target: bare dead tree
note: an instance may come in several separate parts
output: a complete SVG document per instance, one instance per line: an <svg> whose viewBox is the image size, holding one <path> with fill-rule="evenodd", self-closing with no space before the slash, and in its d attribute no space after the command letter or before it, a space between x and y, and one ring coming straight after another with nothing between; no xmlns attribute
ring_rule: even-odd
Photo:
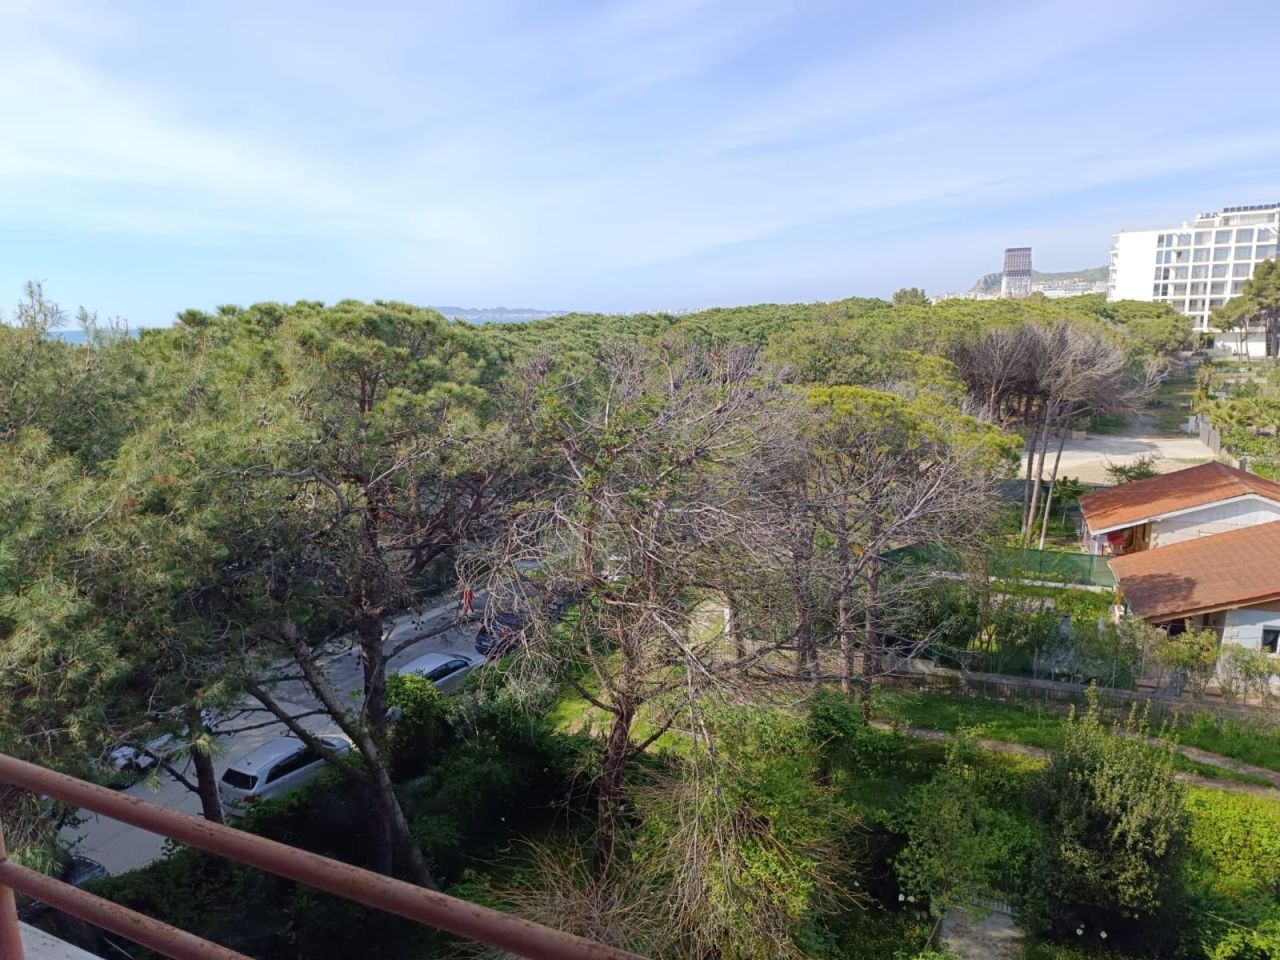
<svg viewBox="0 0 1280 960"><path fill-rule="evenodd" d="M1160 377L1159 364L1137 369L1127 348L1099 333L1061 321L1048 326L1031 322L989 332L972 343L959 345L952 356L972 396L994 417L1020 420L1028 428L1021 525L1023 540L1029 543L1038 520L1043 533L1047 528L1047 510L1041 518L1040 502L1049 447L1056 436L1059 443L1053 471L1055 478L1067 427L1080 417L1129 413L1138 407Z"/></svg>
<svg viewBox="0 0 1280 960"><path fill-rule="evenodd" d="M518 595L533 621L527 630L535 639L523 649L525 669L556 670L608 719L598 782L594 872L603 877L612 862L625 813L624 782L631 760L666 730L694 722L705 697L737 696L751 666L765 654L755 634L730 641L722 630L697 630L695 611L710 597L733 595L747 580L735 575L758 564L770 543L774 508L744 476L745 465L771 458L781 443L769 401L775 396L753 350L738 348L704 349L674 338L651 350L624 344L608 345L582 366L545 359L528 365L509 405L531 442L558 451L558 463L548 465L545 489L510 514L505 533L494 545L463 558L460 568L468 581ZM576 598L578 615L551 640L552 620L534 599L550 593ZM644 733L636 732L643 713Z"/></svg>

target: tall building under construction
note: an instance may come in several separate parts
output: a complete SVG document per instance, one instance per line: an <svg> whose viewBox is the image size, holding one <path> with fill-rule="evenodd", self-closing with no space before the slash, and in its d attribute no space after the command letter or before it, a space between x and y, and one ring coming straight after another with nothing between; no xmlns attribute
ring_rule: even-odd
<svg viewBox="0 0 1280 960"><path fill-rule="evenodd" d="M1001 298L1024 298L1030 296L1032 279L1032 251L1030 247L1015 247L1005 249L1001 286Z"/></svg>

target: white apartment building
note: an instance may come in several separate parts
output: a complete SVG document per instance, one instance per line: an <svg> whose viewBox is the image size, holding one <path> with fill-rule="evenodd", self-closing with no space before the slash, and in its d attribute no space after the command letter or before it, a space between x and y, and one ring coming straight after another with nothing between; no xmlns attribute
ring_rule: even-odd
<svg viewBox="0 0 1280 960"><path fill-rule="evenodd" d="M1241 292L1258 261L1277 258L1280 241L1280 203L1262 205L1227 207L1220 212L1200 214L1192 224L1184 220L1179 227L1148 230L1123 231L1116 235L1111 249L1108 300L1130 299L1164 303L1192 319L1194 330L1208 332L1210 312ZM1232 336L1218 337L1222 346L1234 348Z"/></svg>

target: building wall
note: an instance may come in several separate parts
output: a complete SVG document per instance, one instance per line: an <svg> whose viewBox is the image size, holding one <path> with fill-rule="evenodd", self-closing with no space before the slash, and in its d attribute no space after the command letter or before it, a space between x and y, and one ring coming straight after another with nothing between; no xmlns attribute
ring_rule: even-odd
<svg viewBox="0 0 1280 960"><path fill-rule="evenodd" d="M1218 213L1201 214L1192 222L1159 230L1125 231L1116 235L1112 250L1108 299L1133 299L1164 303L1192 320L1194 329L1208 333L1211 312L1239 294L1259 262L1280 257L1280 204L1227 208Z"/></svg>
<svg viewBox="0 0 1280 960"><path fill-rule="evenodd" d="M1264 523L1280 521L1280 504L1253 498L1234 502L1213 504L1178 516L1155 522L1152 546L1158 547ZM1276 533L1280 537L1280 527Z"/></svg>
<svg viewBox="0 0 1280 960"><path fill-rule="evenodd" d="M1223 626L1223 644L1231 643L1254 649L1261 648L1263 627L1280 629L1280 610L1275 610L1256 608L1244 608L1235 610L1226 611Z"/></svg>
<svg viewBox="0 0 1280 960"><path fill-rule="evenodd" d="M1156 262L1156 246L1161 230L1125 231L1116 236L1111 255L1111 274L1108 286L1108 299L1113 301L1127 299L1151 302L1153 294L1153 279Z"/></svg>

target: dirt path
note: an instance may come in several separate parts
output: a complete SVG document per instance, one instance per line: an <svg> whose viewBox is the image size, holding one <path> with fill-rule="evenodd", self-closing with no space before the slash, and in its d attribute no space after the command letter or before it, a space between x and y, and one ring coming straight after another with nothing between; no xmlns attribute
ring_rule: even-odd
<svg viewBox="0 0 1280 960"><path fill-rule="evenodd" d="M1059 475L1072 477L1088 483L1111 483L1105 471L1109 464L1128 464L1143 456L1155 457L1155 469L1163 473L1214 460L1213 452L1195 436L1169 433L1161 430L1150 415L1139 415L1133 419L1123 432L1112 434L1092 434L1081 440L1067 440L1063 450ZM1051 450L1048 459L1050 467L1056 450ZM1022 469L1025 474L1025 456Z"/></svg>
<svg viewBox="0 0 1280 960"><path fill-rule="evenodd" d="M1175 772L1174 780L1192 786L1254 796L1280 801L1280 773L1251 765L1192 747L1177 745L1178 752L1189 759L1226 770L1265 779L1274 786L1265 786L1224 779L1218 779L1185 772ZM1049 751L1039 747L980 737L975 740L983 748L996 753L1044 758L1049 757ZM882 721L872 721L871 726L885 731L893 730L918 739L941 741L951 736L949 732L912 727L897 727Z"/></svg>
<svg viewBox="0 0 1280 960"><path fill-rule="evenodd" d="M944 916L940 932L940 940L949 948L968 960L1019 960L1023 955L1023 945L1024 935L1011 916L1002 912L991 912L978 919L963 910L950 910Z"/></svg>

